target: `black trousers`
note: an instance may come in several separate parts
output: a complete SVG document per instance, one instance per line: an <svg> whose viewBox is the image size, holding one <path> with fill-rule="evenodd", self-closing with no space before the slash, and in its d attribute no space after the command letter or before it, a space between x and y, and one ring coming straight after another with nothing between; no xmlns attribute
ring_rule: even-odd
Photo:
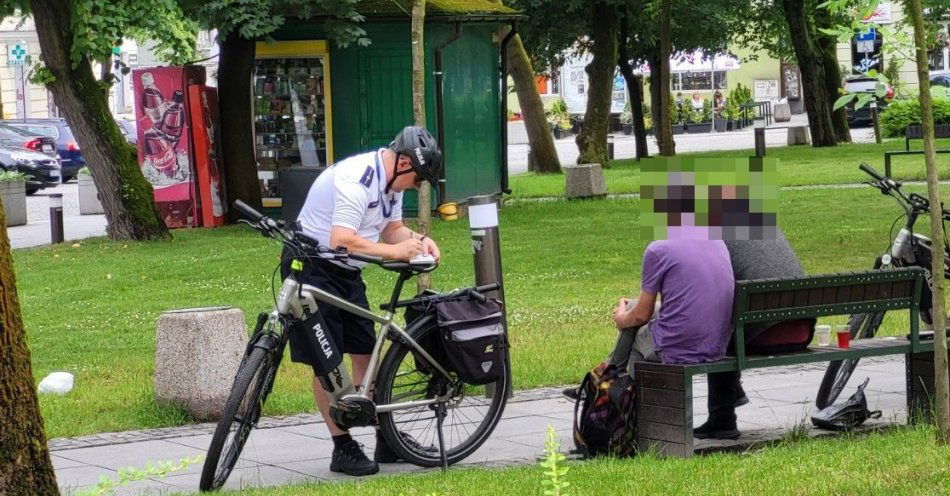
<svg viewBox="0 0 950 496"><path fill-rule="evenodd" d="M741 396L740 372L734 371L708 374L708 402L709 422L720 429L736 429L735 401Z"/></svg>

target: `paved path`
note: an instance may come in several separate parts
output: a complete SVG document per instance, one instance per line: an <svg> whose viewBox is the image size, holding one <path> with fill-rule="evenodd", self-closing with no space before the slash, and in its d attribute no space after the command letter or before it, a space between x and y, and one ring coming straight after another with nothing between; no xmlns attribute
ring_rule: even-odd
<svg viewBox="0 0 950 496"><path fill-rule="evenodd" d="M209 443L213 424L202 424L194 426L105 434L81 438L51 440L49 444L59 483L64 492L93 485L102 474L115 478L116 468L132 466L142 468L150 461L165 461L203 454ZM354 479L329 472L328 467L332 444L318 417L309 413L295 416L264 419L260 428L253 432L236 469L226 487L235 488ZM740 427L744 434L737 443L697 442L697 448L735 448L757 442L778 439L800 424L811 425L807 418L813 410L813 398L824 369L824 363L777 369L753 370L745 374L743 383L752 404L738 410ZM491 467L534 464L542 451L547 425L554 425L561 438L563 452L574 447L570 431L574 406L559 395L558 387L519 392L509 403L502 421L486 444L460 465ZM868 422L870 427L903 422L905 417L904 368L902 358L882 357L862 360L848 393L852 392L858 381L870 376L867 394L870 408L883 410L882 419ZM160 494L196 492L201 466L195 465L160 480L143 481L123 488L117 494ZM697 378L694 390L695 426L705 418L706 386L704 378ZM407 464L383 465L381 475L426 470ZM358 439L370 451L374 445L371 429L355 430Z"/></svg>
<svg viewBox="0 0 950 496"><path fill-rule="evenodd" d="M9 227L7 231L10 238L12 248L24 248L49 244L51 240L49 216L49 194L56 193L63 193L63 210L65 238L69 240L76 240L91 237L105 235L106 224L105 215L79 215L78 186L75 180L65 184L61 184L54 188L47 188L27 197L27 224L23 226Z"/></svg>
<svg viewBox="0 0 950 496"><path fill-rule="evenodd" d="M748 127L742 130L720 133L686 134L674 135L677 153L750 149L754 148L754 139L752 127ZM513 175L527 172L528 141L523 122L514 121L508 123L509 137L509 173ZM767 148L787 146L787 125L807 125L807 115L801 114L792 116L792 122L772 124L773 129L766 129L766 144ZM573 136L555 141L555 146L562 164L575 164L579 155ZM614 134L615 158L631 158L635 156L635 142L633 136ZM870 143L874 141L873 128L856 128L851 130L852 141L856 143ZM651 156L659 153L654 136L648 136L648 146Z"/></svg>

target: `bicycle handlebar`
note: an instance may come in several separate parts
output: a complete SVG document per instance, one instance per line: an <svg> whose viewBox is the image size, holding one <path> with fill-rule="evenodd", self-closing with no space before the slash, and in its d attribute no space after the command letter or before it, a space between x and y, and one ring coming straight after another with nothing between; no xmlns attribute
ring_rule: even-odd
<svg viewBox="0 0 950 496"><path fill-rule="evenodd" d="M234 207L243 215L251 221L255 223L259 223L265 216L240 200L235 200Z"/></svg>
<svg viewBox="0 0 950 496"><path fill-rule="evenodd" d="M859 167L860 169L873 177L879 181L884 181L885 177L866 163L862 163Z"/></svg>

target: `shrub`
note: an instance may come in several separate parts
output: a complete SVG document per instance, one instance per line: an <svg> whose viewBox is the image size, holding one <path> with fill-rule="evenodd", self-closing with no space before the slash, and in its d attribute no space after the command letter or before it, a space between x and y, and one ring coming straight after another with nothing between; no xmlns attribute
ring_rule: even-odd
<svg viewBox="0 0 950 496"><path fill-rule="evenodd" d="M907 125L920 123L920 108L919 99L914 99L894 100L880 113L879 120L883 136L888 137L898 137L903 136ZM950 98L942 98L934 97L933 102L933 111L935 124L950 124Z"/></svg>
<svg viewBox="0 0 950 496"><path fill-rule="evenodd" d="M627 100L623 110L620 115L620 120L621 124L628 125L632 124L632 110L630 100Z"/></svg>
<svg viewBox="0 0 950 496"><path fill-rule="evenodd" d="M702 122L712 122L712 105L710 99L703 99L702 116Z"/></svg>
<svg viewBox="0 0 950 496"><path fill-rule="evenodd" d="M13 171L0 170L0 182L13 182L25 180L27 177L27 175L21 172Z"/></svg>
<svg viewBox="0 0 950 496"><path fill-rule="evenodd" d="M554 101L550 109L546 113L547 121L553 126L555 126L565 130L571 129L572 127L565 100L563 98L559 98Z"/></svg>

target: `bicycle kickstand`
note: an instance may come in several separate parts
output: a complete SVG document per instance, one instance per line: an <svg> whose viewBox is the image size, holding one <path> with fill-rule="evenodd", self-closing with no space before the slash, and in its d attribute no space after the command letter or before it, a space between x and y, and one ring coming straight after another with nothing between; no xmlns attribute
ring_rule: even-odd
<svg viewBox="0 0 950 496"><path fill-rule="evenodd" d="M443 430L443 423L446 416L446 408L444 403L438 403L435 407L435 412L437 419L437 430L439 445L441 464L442 462L442 471L445 472L448 468L447 456L445 449Z"/></svg>

